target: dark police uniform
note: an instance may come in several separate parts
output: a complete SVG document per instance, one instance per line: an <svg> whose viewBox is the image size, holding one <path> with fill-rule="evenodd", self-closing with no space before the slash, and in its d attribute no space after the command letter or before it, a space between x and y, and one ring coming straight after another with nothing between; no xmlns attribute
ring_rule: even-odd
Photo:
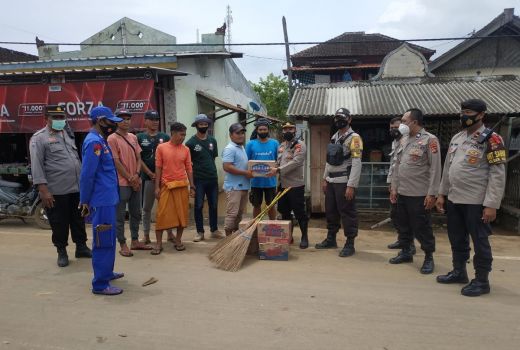
<svg viewBox="0 0 520 350"><path fill-rule="evenodd" d="M340 135L338 131L331 139L331 144L337 145L342 144L344 160L340 165L332 165L326 162L323 178L327 183L327 188L325 196L325 207L328 233L325 241L316 245L317 249L337 246L336 241L336 235L342 224L344 233L347 238L347 244L351 244L353 251L354 240L358 233L358 220L355 199L347 200L345 196L347 187L357 188L359 183L362 164L361 160L362 156L363 144L361 137L349 127L345 134Z"/></svg>
<svg viewBox="0 0 520 350"><path fill-rule="evenodd" d="M492 268L492 252L488 237L492 233L490 224L482 222L482 214L485 207L499 209L504 192L506 178L505 173L506 151L501 137L494 132L486 143L479 143L478 138L485 129L482 125L477 131L470 135L464 130L455 135L451 141L445 163L439 194L447 196L447 208L448 234L452 250L455 273L461 272L464 277L454 282L467 282L467 274L465 270L466 261L470 258L470 250L469 237L471 237L475 253L473 263L477 279L480 278L487 283L487 277ZM449 275L437 277L440 283L451 283Z"/></svg>
<svg viewBox="0 0 520 350"><path fill-rule="evenodd" d="M397 150L396 163L392 177L392 189L398 193L396 215L401 235L403 250L397 257L390 260L391 263L409 262L413 260L410 247L415 237L421 244L421 248L426 254L426 259L433 261L432 254L435 250L435 238L433 234L431 223L431 213L425 209L424 203L426 195L437 196L441 177L441 164L439 144L437 137L422 128L416 135L409 137L405 145ZM422 273L431 273L430 269L423 266Z"/></svg>
<svg viewBox="0 0 520 350"><path fill-rule="evenodd" d="M114 269L116 235L115 231L116 223L116 207L119 202L118 181L117 174L112 153L107 142L95 129L91 129L84 141L82 149L83 161L80 180L80 203L89 205L93 231L92 258L94 277L92 281L93 291L101 291L109 287L109 281L114 278L113 267ZM112 225L108 231L96 232L97 225Z"/></svg>
<svg viewBox="0 0 520 350"><path fill-rule="evenodd" d="M307 248L308 244L308 240L307 236L308 230L308 217L305 208L305 196L304 167L306 156L306 145L300 140L293 140L291 141L284 141L280 146L278 150L278 155L277 164L280 175L280 186L282 191L286 188L291 188L286 195L281 198L278 203L278 210L281 214L283 220L292 220L291 212L293 212L298 222L302 235L302 239L300 245L301 249Z"/></svg>
<svg viewBox="0 0 520 350"><path fill-rule="evenodd" d="M79 202L79 183L81 164L75 141L65 130L59 131L46 127L36 132L31 138L30 145L31 170L34 185L46 184L54 199L54 207L45 209L52 231L52 241L58 250L64 250L68 243L69 228L74 243L79 247L86 247L87 238L84 221L78 208ZM45 114L50 115L65 115L63 107L56 105L46 106Z"/></svg>

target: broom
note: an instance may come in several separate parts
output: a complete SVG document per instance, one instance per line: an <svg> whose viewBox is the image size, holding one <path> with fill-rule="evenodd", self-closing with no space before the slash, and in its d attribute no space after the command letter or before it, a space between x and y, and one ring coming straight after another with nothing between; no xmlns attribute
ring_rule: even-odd
<svg viewBox="0 0 520 350"><path fill-rule="evenodd" d="M251 227L256 220L260 221L263 217L269 210L273 206L267 206L254 218L250 220L244 229L240 229L236 231L230 235L221 240L213 247L208 256L212 262L215 256L220 254L220 251L231 241ZM279 198L281 198L281 192L278 192L273 201L278 201Z"/></svg>
<svg viewBox="0 0 520 350"><path fill-rule="evenodd" d="M216 264L216 268L234 272L240 269L245 258L252 237L259 223L264 215L276 204L278 200L288 192L291 188L287 188L282 192L277 194L277 195L269 205L256 217L251 221L246 230L242 231L238 231L229 237L235 236L218 247L216 247L210 252L209 259Z"/></svg>
<svg viewBox="0 0 520 350"><path fill-rule="evenodd" d="M261 220L271 207L272 206L266 206L257 216L249 221L245 229L240 229L220 240L213 248L210 252L209 257L211 261L213 257L220 250L232 240L234 239L242 233L246 231L256 220ZM281 192L278 192L273 201L277 201L280 197Z"/></svg>

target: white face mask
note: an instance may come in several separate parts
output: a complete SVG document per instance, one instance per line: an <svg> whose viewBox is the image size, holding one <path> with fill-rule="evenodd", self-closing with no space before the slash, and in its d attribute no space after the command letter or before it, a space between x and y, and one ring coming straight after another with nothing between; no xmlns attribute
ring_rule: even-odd
<svg viewBox="0 0 520 350"><path fill-rule="evenodd" d="M409 135L410 131L409 127L406 124L402 123L401 123L398 129L400 133L404 136L405 136Z"/></svg>

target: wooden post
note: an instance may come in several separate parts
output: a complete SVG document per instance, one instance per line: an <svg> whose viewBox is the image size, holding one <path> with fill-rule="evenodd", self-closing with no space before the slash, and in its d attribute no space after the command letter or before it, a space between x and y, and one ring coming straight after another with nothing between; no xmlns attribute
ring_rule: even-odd
<svg viewBox="0 0 520 350"><path fill-rule="evenodd" d="M291 67L290 56L289 43L287 30L287 26L285 16L283 16L282 19L283 29L284 33L285 49L286 53L287 73L288 77L289 93L289 99L291 99L293 95L294 90L293 87L293 83Z"/></svg>

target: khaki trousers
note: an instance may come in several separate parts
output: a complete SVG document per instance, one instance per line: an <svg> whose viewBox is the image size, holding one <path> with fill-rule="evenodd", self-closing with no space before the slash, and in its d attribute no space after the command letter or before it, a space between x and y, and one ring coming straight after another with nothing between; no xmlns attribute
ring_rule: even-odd
<svg viewBox="0 0 520 350"><path fill-rule="evenodd" d="M243 214L246 208L248 197L248 190L233 190L231 191L226 191L226 214L225 218L224 227L226 231L234 231L238 229L239 224L242 219Z"/></svg>

